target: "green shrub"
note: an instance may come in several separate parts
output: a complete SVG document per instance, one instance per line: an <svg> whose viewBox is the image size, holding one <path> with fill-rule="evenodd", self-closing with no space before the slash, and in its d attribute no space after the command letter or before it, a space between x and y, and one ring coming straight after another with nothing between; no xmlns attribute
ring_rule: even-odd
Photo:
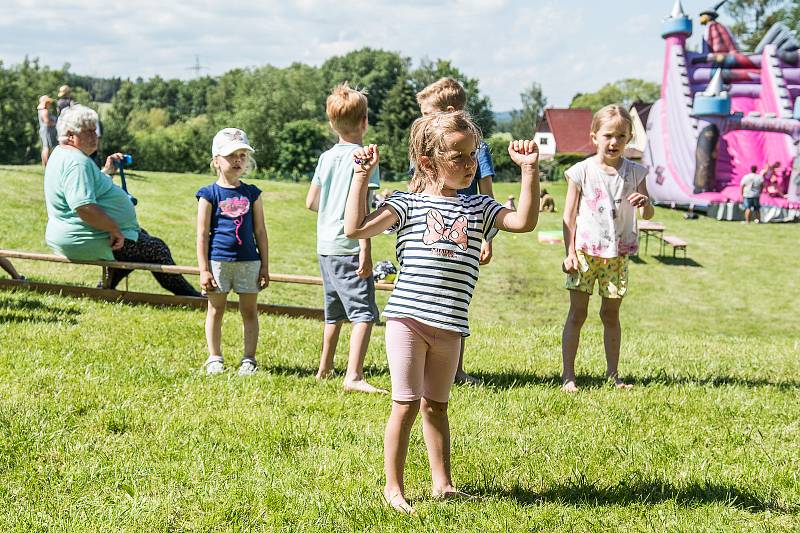
<svg viewBox="0 0 800 533"><path fill-rule="evenodd" d="M564 179L564 171L576 163L586 159L587 155L578 153L567 153L556 154L551 160L544 160L540 162L540 175L542 180L549 181L558 181Z"/></svg>
<svg viewBox="0 0 800 533"><path fill-rule="evenodd" d="M313 120L304 119L287 122L276 135L276 140L278 148L275 168L282 174L289 174L293 176L308 176L307 180L312 176L319 157L332 143L332 138L327 125Z"/></svg>

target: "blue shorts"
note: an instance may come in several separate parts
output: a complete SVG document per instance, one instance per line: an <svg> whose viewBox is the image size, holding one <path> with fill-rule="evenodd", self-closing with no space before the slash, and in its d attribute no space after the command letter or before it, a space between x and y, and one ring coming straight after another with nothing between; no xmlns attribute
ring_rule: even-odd
<svg viewBox="0 0 800 533"><path fill-rule="evenodd" d="M753 198L743 197L743 203L744 209L753 209L757 210L760 209L760 201L759 197L751 197Z"/></svg>
<svg viewBox="0 0 800 533"><path fill-rule="evenodd" d="M334 323L347 320L354 323L367 322L377 322L379 313L375 299L375 291L374 282L371 275L366 279L360 278L356 273L359 263L359 257L347 255L318 255L323 282L325 323Z"/></svg>

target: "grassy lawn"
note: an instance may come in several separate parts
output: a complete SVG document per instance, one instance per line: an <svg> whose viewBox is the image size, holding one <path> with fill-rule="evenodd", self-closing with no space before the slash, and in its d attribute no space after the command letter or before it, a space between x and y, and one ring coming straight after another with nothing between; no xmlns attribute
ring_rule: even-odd
<svg viewBox="0 0 800 533"><path fill-rule="evenodd" d="M578 357L580 394L569 396L559 392L561 326L569 303L560 269L563 247L537 243L536 234L498 236L493 263L484 268L471 310L473 335L467 342L466 368L486 381L484 386L452 390L453 477L459 486L482 497L476 502L442 503L429 500L429 473L419 425L413 434L407 469L407 490L419 512L417 517L399 516L382 506L382 432L390 407L389 398L343 394L338 378L319 384L314 379L321 339L321 323L263 315L259 351L262 372L243 380L230 371L210 379L200 369L205 356L202 311L128 306L20 292L0 294L0 531L605 531L800 531L800 338L799 225L743 225L706 219L685 221L680 213L658 208L655 219L689 242L687 265L643 254L631 267L630 290L622 308L623 334L621 372L637 386L631 391L619 392L605 384L599 301L594 297ZM194 264L194 192L211 177L141 172L129 179L142 226L169 243L178 264ZM303 208L306 185L258 181L264 191L272 272L317 275L314 215ZM2 247L45 252L42 172L35 167L0 167ZM28 278L95 285L99 268L14 262ZM319 306L322 296L320 288L275 284L260 297L267 302ZM376 328L367 358L368 377L377 385L390 387L382 328ZM240 320L230 313L222 337L231 367L241 352ZM394 258L392 237L379 237L373 243L374 260ZM131 290L161 291L146 272L131 275ZM561 229L559 214L542 214L538 230ZM518 194L516 184L499 184L496 197ZM561 208L566 189L558 184L547 186ZM341 339L337 367L344 369L347 337Z"/></svg>

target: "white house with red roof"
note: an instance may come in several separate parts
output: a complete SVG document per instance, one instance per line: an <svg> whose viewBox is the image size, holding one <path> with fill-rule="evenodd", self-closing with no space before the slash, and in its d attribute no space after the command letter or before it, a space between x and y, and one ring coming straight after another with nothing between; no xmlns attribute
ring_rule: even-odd
<svg viewBox="0 0 800 533"><path fill-rule="evenodd" d="M595 148L589 136L593 114L591 110L587 108L563 109L550 108L546 109L534 135L534 140L539 146L541 159L548 159L559 153L574 153L590 155L595 153Z"/></svg>

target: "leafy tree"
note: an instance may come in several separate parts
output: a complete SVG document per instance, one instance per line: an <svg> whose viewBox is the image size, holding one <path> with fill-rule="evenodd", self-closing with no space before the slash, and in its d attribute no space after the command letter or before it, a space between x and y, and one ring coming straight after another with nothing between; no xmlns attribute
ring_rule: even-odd
<svg viewBox="0 0 800 533"><path fill-rule="evenodd" d="M398 53L372 49L367 47L340 56L336 56L329 59L321 66L322 75L325 82L325 94L327 95L335 85L348 81L351 87L366 90L368 98L368 106L371 122L378 124L381 119L380 112L389 93L399 80L406 78L410 65L410 59L402 57Z"/></svg>
<svg viewBox="0 0 800 533"><path fill-rule="evenodd" d="M279 171L293 176L304 175L310 178L313 172L320 154L325 151L330 144L331 140L327 125L313 120L303 119L286 123L281 130L277 133L276 138L279 148L276 161L276 166Z"/></svg>
<svg viewBox="0 0 800 533"><path fill-rule="evenodd" d="M414 88L408 80L400 79L390 90L384 102L381 112L383 119L368 135L364 142L374 142L380 145L381 155L381 170L384 177L392 176L398 179L405 179L409 168L408 151L408 136L411 125L419 115Z"/></svg>
<svg viewBox="0 0 800 533"><path fill-rule="evenodd" d="M660 86L656 83L634 78L629 78L604 85L598 92L583 94L577 93L570 104L570 108L589 108L594 112L609 104L620 104L627 108L636 101L654 102L660 97Z"/></svg>
<svg viewBox="0 0 800 533"><path fill-rule="evenodd" d="M796 31L800 31L800 5L797 1L785 0L731 0L724 5L725 12L735 21L730 28L739 41L741 47L746 50L754 50L768 30L777 22L782 22Z"/></svg>
<svg viewBox="0 0 800 533"><path fill-rule="evenodd" d="M541 116L547 104L547 99L544 95L540 84L533 82L530 87L520 94L522 105L522 110L515 110L511 112L511 133L513 138L522 139L532 138L537 127Z"/></svg>
<svg viewBox="0 0 800 533"><path fill-rule="evenodd" d="M66 74L65 70L52 70L47 67L41 67L37 58L32 60L26 57L21 63L6 70L0 60L0 161L11 163L26 163L38 160L40 147L37 107L39 95L49 94L54 97L57 89L63 82ZM89 103L88 94L81 89L74 91L75 98L82 103Z"/></svg>

